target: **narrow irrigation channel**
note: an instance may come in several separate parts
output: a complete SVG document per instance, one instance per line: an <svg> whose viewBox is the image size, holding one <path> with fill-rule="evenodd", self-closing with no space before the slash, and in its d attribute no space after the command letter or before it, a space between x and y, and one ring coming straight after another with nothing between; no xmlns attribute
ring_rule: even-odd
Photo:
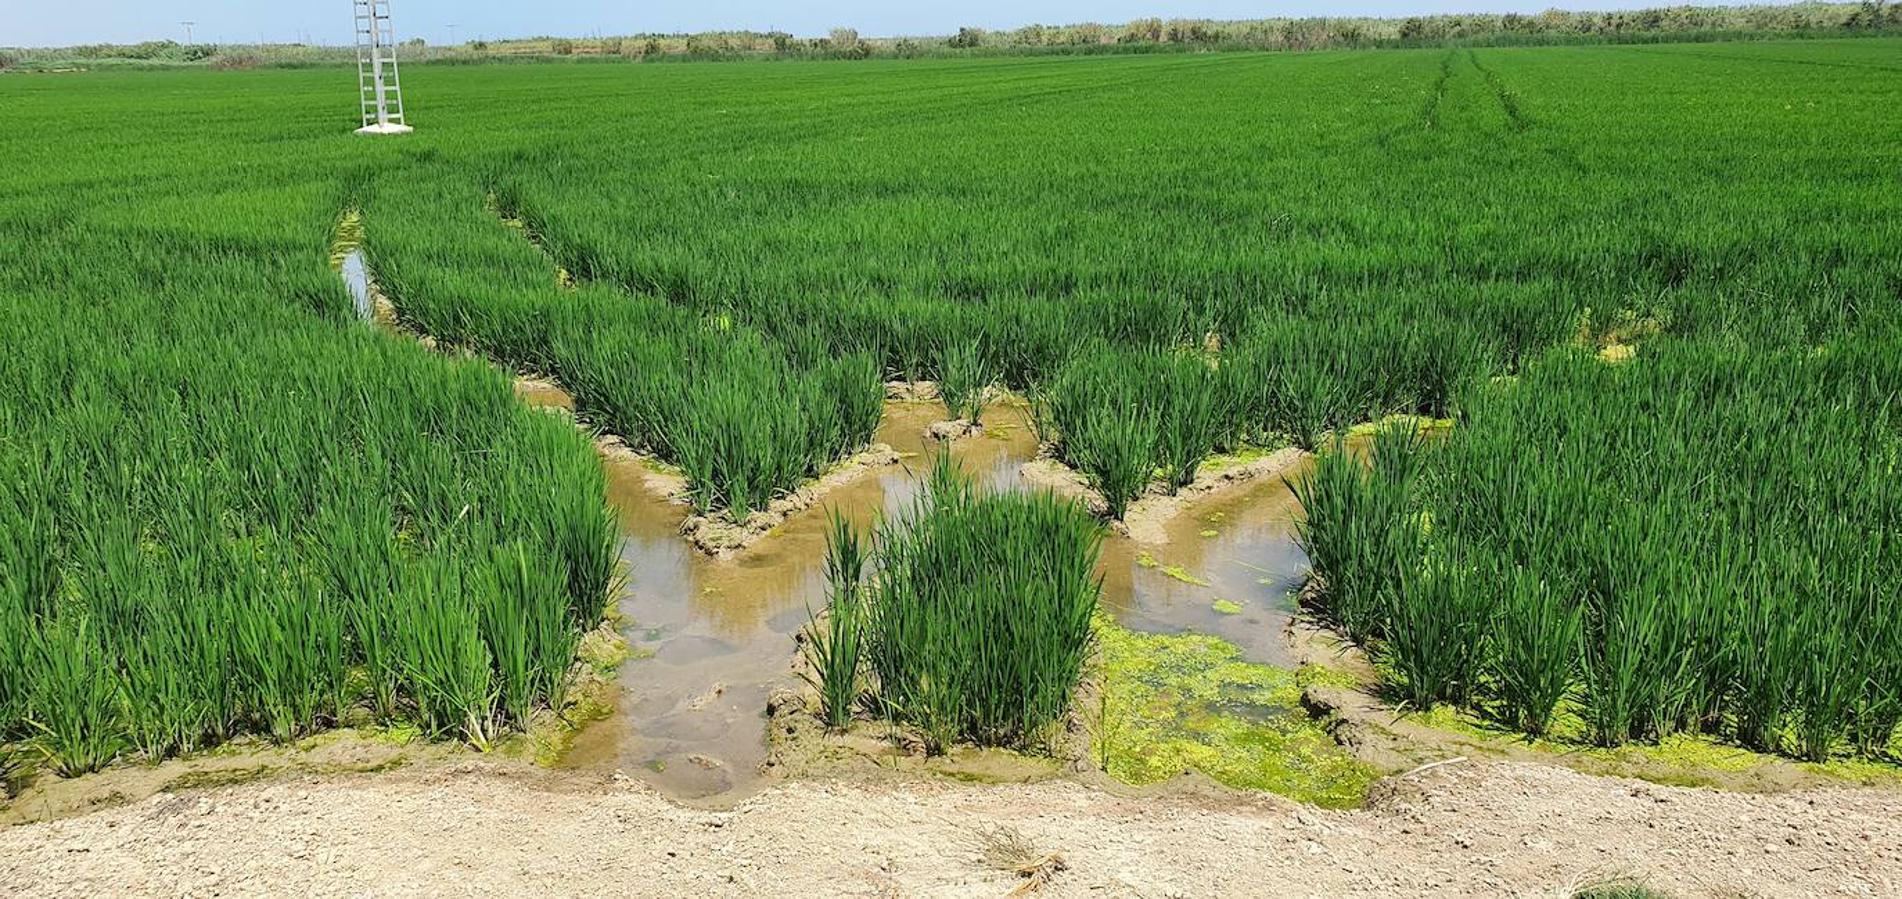
<svg viewBox="0 0 1902 899"><path fill-rule="evenodd" d="M727 559L702 553L680 534L686 509L657 486L644 462L631 456L603 455L611 502L622 526L620 555L628 576L617 606L632 656L621 668L613 715L584 729L560 763L567 768L627 772L680 802L726 806L758 791L767 782L767 704L772 691L792 683L797 634L813 610L824 605L825 509L837 510L864 528L881 516L900 513L916 502L931 455L944 445L927 433L945 414L936 401L889 401L876 440L897 450L902 462L867 472L829 491L822 504L796 513L757 545ZM1293 538L1294 498L1280 475L1261 477L1188 503L1139 540L1113 535L1103 547L1104 608L1124 627L1143 633L1213 635L1235 645L1249 662L1293 667L1284 633L1307 562ZM958 463L989 490L1029 489L1021 473L1039 449L1024 406L1005 403L985 411L982 431L949 444ZM336 263L363 319L391 328L359 248L341 250ZM573 411L572 398L554 384L523 380L516 385L519 398L542 409Z"/></svg>

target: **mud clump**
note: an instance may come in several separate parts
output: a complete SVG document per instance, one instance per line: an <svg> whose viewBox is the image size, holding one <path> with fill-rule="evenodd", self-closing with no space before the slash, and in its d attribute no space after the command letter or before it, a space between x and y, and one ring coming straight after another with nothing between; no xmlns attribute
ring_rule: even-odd
<svg viewBox="0 0 1902 899"><path fill-rule="evenodd" d="M965 419L956 419L933 423L925 429L924 436L928 440L946 443L983 434L984 429L981 423Z"/></svg>
<svg viewBox="0 0 1902 899"><path fill-rule="evenodd" d="M1144 545L1162 545L1171 542L1166 526L1198 500L1265 478L1290 472L1309 457L1303 450L1288 447L1262 455L1215 457L1204 463L1196 479L1171 494L1161 482L1152 483L1144 493L1130 504L1121 521L1112 521L1110 529ZM1038 458L1021 466L1020 475L1027 484L1079 500L1096 516L1107 517L1109 506L1103 495L1090 484L1086 476L1051 456L1047 448Z"/></svg>
<svg viewBox="0 0 1902 899"><path fill-rule="evenodd" d="M942 398L936 382L926 381L892 381L886 383L886 399L898 402L936 402Z"/></svg>
<svg viewBox="0 0 1902 899"><path fill-rule="evenodd" d="M900 462L901 455L889 445L877 444L839 464L820 477L788 495L773 501L767 509L754 512L737 521L729 511L690 515L681 524L680 533L700 551L716 557L728 557L746 549L786 522L789 517L817 505L832 491L851 483L870 472ZM684 480L679 491L671 495L679 497L684 491Z"/></svg>

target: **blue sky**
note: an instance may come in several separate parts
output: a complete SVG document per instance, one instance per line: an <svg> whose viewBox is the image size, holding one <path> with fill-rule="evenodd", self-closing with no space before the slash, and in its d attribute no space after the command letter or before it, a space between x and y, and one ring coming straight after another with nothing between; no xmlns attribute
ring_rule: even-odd
<svg viewBox="0 0 1902 899"><path fill-rule="evenodd" d="M835 26L852 26L868 36L948 33L965 24L994 28L1093 21L1118 23L1145 16L1231 18L1315 15L1406 15L1438 12L1539 11L1553 2L1499 0L1351 0L1342 4L1319 0L1281 0L1271 3L1230 0L965 0L922 3L899 0L804 0L798 3L761 0L517 0L393 0L393 10L399 37L421 37L437 43L458 39L556 34L576 36L661 31L776 28L804 36L818 35ZM0 46L39 46L186 38L185 20L194 20L193 35L198 41L350 43L349 0L0 0ZM1601 3L1566 3L1568 7L1600 9L1635 5L1612 0Z"/></svg>

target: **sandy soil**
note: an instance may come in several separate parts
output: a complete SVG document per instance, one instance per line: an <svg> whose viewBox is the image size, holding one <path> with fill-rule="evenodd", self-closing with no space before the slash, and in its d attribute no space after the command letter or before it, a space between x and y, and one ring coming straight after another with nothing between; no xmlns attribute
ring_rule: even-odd
<svg viewBox="0 0 1902 899"><path fill-rule="evenodd" d="M1042 891L1054 896L1361 895L1563 895L1571 886L1613 876L1636 876L1677 896L1892 896L1902 892L1902 793L1848 789L1763 795L1665 787L1532 764L1485 762L1448 765L1398 779L1365 811L1325 812L1275 799L1176 789L1164 796L1109 792L1070 782L989 786L930 781L888 786L796 781L725 812L685 810L630 782L585 781L480 762L436 770L302 779L169 795L76 819L0 830L0 894L15 896L172 895L850 895L1001 896L1021 883L985 859L980 834L1004 827L1065 864Z"/></svg>

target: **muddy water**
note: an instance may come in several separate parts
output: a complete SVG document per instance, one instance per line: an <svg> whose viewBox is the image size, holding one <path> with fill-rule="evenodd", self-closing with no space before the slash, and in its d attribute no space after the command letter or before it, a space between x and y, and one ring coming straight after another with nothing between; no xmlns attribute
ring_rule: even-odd
<svg viewBox="0 0 1902 899"><path fill-rule="evenodd" d="M621 551L630 580L619 604L635 657L623 666L618 714L584 732L565 762L578 767L614 767L638 776L679 800L723 800L743 796L760 783L759 769L766 756L764 708L771 690L789 680L797 632L807 621L808 609L822 606L826 515L817 508L797 515L755 547L731 560L715 559L695 550L677 534L685 509L651 492L637 462L610 462L610 497L625 531ZM933 445L923 431L944 414L937 404L890 404L876 439L897 448L905 460L830 492L823 503L866 527L878 516L902 513L916 500ZM1003 406L985 415L985 434L959 442L955 451L963 465L990 489L1015 489L1018 468L1036 449L1022 410ZM558 406L565 397L540 385L521 394L530 402Z"/></svg>
<svg viewBox="0 0 1902 899"><path fill-rule="evenodd" d="M1284 634L1306 572L1307 558L1295 541L1294 525L1299 506L1282 475L1271 475L1196 502L1165 526L1168 541L1149 545L1114 537L1104 545L1104 605L1125 628L1150 633L1196 633L1217 636L1237 646L1248 661L1283 666L1295 664ZM1298 477L1298 467L1284 476Z"/></svg>

